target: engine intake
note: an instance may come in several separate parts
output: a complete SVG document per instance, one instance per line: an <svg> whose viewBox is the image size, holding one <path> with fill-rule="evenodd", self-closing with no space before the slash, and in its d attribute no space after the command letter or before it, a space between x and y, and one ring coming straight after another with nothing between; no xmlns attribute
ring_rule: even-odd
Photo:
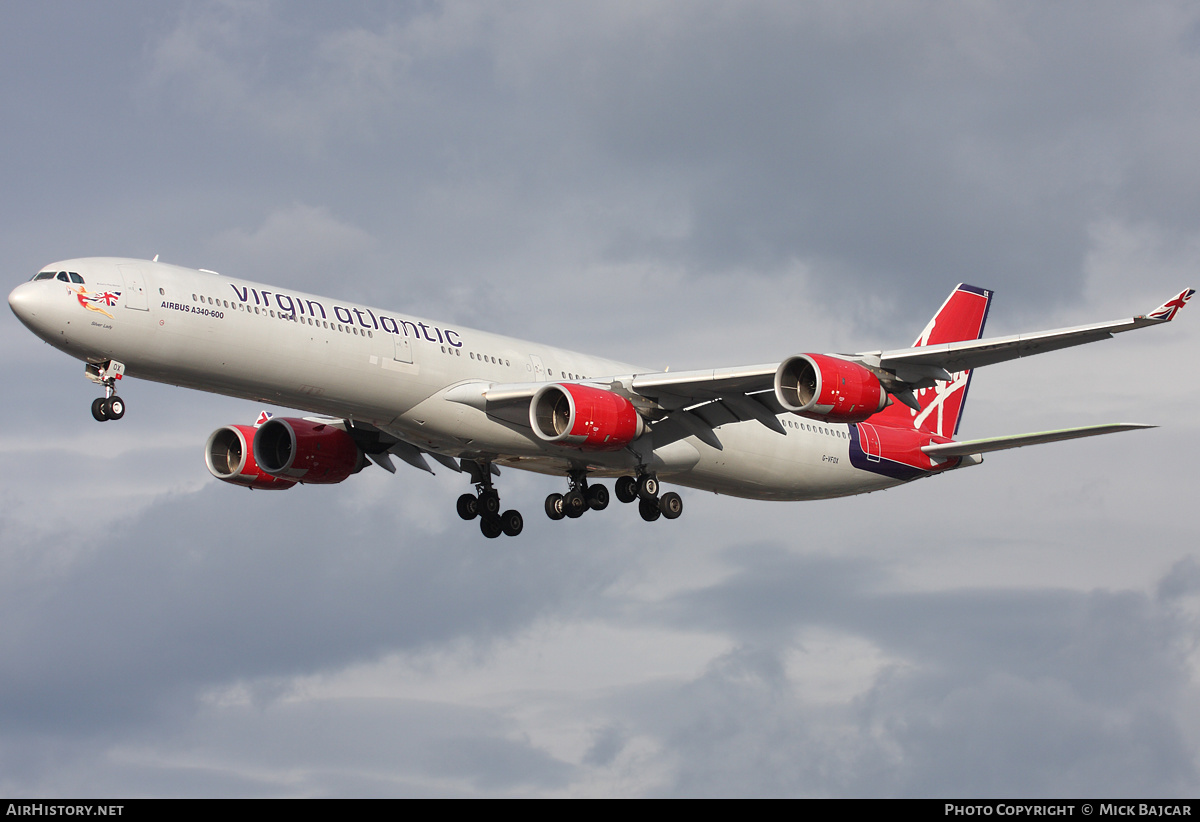
<svg viewBox="0 0 1200 822"><path fill-rule="evenodd" d="M254 457L261 469L272 476L309 484L337 484L366 466L366 457L346 431L328 424L293 418L273 418L260 427L254 437L253 444Z"/></svg>
<svg viewBox="0 0 1200 822"><path fill-rule="evenodd" d="M775 396L783 407L799 415L831 422L851 423L864 421L891 403L887 392L873 372L855 363L821 354L802 354L790 358L781 363L775 375Z"/></svg>
<svg viewBox="0 0 1200 822"><path fill-rule="evenodd" d="M295 485L294 481L270 475L262 470L257 463L251 447L256 430L250 426L233 425L218 429L211 434L205 446L205 461L210 473L220 480L254 489L267 490L285 490Z"/></svg>
<svg viewBox="0 0 1200 822"><path fill-rule="evenodd" d="M608 390L575 384L548 384L535 393L530 406L530 424L537 436L543 440L587 450L600 451L620 450L644 432L644 422L629 400Z"/></svg>

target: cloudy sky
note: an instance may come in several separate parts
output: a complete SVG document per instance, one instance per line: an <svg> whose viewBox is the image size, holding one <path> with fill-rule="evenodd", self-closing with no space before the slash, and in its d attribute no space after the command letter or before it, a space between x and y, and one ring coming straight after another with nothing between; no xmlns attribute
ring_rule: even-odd
<svg viewBox="0 0 1200 822"><path fill-rule="evenodd" d="M0 329L8 403L0 456L0 795L280 796L401 795L1195 796L1200 790L1200 569L1194 513L1200 318L978 373L960 434L968 438L1124 420L1160 424L1149 431L989 455L984 466L870 496L818 503L753 503L687 491L681 520L645 524L625 505L555 524L540 515L542 498L562 481L505 471L500 491L528 514L522 537L488 542L453 513L461 475L368 470L339 486L259 495L217 482L203 468L202 443L216 426L252 420L259 406L141 382L123 388L130 410L121 424L96 425L81 365L38 341L6 311ZM794 353L907 346L955 282L996 289L988 332L999 334L1140 314L1200 276L1200 13L1192 3L631 3L233 2L7 3L0 7L0 253L13 286L52 260L88 255L149 256L643 363L681 368L765 362Z"/></svg>

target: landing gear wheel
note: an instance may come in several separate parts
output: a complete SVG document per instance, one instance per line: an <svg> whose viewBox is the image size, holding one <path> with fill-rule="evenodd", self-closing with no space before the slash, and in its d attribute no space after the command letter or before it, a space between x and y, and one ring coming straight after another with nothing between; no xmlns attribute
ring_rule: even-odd
<svg viewBox="0 0 1200 822"><path fill-rule="evenodd" d="M648 474L644 474L637 478L637 494L640 499L644 501L651 501L656 499L659 489L659 483L656 477Z"/></svg>
<svg viewBox="0 0 1200 822"><path fill-rule="evenodd" d="M481 513L490 516L498 515L500 510L500 501L498 493L493 490L488 490L481 493L479 497L479 509Z"/></svg>
<svg viewBox="0 0 1200 822"><path fill-rule="evenodd" d="M645 521L650 522L656 521L662 514L658 504L657 500L643 500L639 500L639 512L641 516Z"/></svg>
<svg viewBox="0 0 1200 822"><path fill-rule="evenodd" d="M577 490L572 490L563 496L564 504L564 511L567 517L574 518L578 518L587 510L588 504L583 494Z"/></svg>
<svg viewBox="0 0 1200 822"><path fill-rule="evenodd" d="M462 494L457 501L457 514L464 520L470 521L479 515L479 501L477 497L471 494Z"/></svg>
<svg viewBox="0 0 1200 822"><path fill-rule="evenodd" d="M103 398L96 398L91 405L91 412L95 420L102 422L109 419L106 408L106 400Z"/></svg>
<svg viewBox="0 0 1200 822"><path fill-rule="evenodd" d="M500 519L500 524L503 531L507 536L514 537L520 534L523 528L523 516L516 510L508 510L503 513Z"/></svg>
<svg viewBox="0 0 1200 822"><path fill-rule="evenodd" d="M605 509L608 505L610 501L610 496L606 486L600 484L588 486L586 494L587 503L592 510L600 511Z"/></svg>
<svg viewBox="0 0 1200 822"><path fill-rule="evenodd" d="M564 498L561 494L553 493L546 497L545 506L545 510L548 517L552 520L557 521L563 519L565 515Z"/></svg>
<svg viewBox="0 0 1200 822"><path fill-rule="evenodd" d="M125 412L124 401L119 397L115 395L105 400L105 412L108 418L114 420L122 418Z"/></svg>
<svg viewBox="0 0 1200 822"><path fill-rule="evenodd" d="M615 487L615 494L619 501L623 503L630 503L635 501L638 497L637 481L634 477L626 476L622 476L616 480Z"/></svg>
<svg viewBox="0 0 1200 822"><path fill-rule="evenodd" d="M483 535L487 538L494 539L500 536L503 531L503 529L499 518L488 516L482 516L480 523L480 528Z"/></svg>
<svg viewBox="0 0 1200 822"><path fill-rule="evenodd" d="M660 497L658 501L658 507L663 516L670 520L676 519L681 515L683 508L682 500L678 493L672 492L667 492Z"/></svg>

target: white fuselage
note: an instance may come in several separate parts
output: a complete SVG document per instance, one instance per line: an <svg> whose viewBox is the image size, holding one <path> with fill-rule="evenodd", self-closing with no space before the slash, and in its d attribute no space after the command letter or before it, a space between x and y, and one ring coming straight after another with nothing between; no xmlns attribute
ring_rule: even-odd
<svg viewBox="0 0 1200 822"><path fill-rule="evenodd" d="M783 435L755 421L718 425L720 450L692 436L656 443L653 427L623 450L590 452L544 442L525 424L495 419L474 406L445 399L446 391L467 383L512 384L545 382L609 384L612 380L653 370L467 328L155 262L116 258L83 258L44 267L80 274L86 294L113 293L113 302L86 305L77 285L49 279L24 283L9 295L13 311L42 339L73 356L95 364L111 360L126 364L126 375L368 423L428 451L556 474L582 469L600 477L627 474L642 466L670 482L720 493L760 499L816 499L871 491L896 485L901 481L851 467L849 427L783 415Z"/></svg>

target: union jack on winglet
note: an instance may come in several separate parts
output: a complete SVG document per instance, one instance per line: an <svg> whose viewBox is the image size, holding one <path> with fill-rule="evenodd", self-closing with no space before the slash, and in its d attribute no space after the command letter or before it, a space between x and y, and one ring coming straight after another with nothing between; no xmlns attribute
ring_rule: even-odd
<svg viewBox="0 0 1200 822"><path fill-rule="evenodd" d="M1157 320L1166 321L1172 320L1177 312L1185 306L1195 292L1195 289L1188 288L1181 292L1176 296L1148 314L1148 318Z"/></svg>

